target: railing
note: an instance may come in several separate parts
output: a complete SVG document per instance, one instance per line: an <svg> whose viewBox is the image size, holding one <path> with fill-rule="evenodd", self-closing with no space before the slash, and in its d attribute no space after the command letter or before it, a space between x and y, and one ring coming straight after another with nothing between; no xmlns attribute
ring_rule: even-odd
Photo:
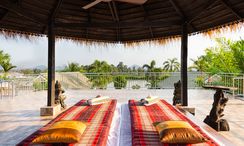
<svg viewBox="0 0 244 146"><path fill-rule="evenodd" d="M1 100L5 98L13 98L15 94L15 86L13 81L0 80L0 98Z"/></svg>
<svg viewBox="0 0 244 146"><path fill-rule="evenodd" d="M90 73L68 72L58 72L55 79L60 81L62 85L66 89L77 89L81 90L86 89L103 89L111 90L120 89L137 90L160 89L174 89L174 83L180 80L180 72L137 72L115 73ZM188 88L193 89L202 88L203 85L212 85L233 86L239 89L231 92L236 95L243 96L244 90L244 74L229 74L225 73L221 74L213 74L202 72L188 72ZM20 91L38 91L47 89L47 74L41 74L39 75L26 75L21 78L12 79L14 89L16 94Z"/></svg>

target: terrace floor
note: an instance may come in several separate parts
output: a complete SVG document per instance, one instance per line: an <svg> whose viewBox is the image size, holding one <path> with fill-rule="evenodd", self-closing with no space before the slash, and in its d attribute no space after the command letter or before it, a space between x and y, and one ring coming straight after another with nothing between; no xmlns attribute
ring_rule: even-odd
<svg viewBox="0 0 244 146"><path fill-rule="evenodd" d="M46 97L47 93L46 91L34 92L29 92L25 91L20 93L12 99L5 98L0 101L0 146L10 145L14 145L50 121L53 117L40 117L39 115L40 107L46 105ZM116 98L120 104L126 103L130 99L140 99L145 97L150 94L159 96L171 103L172 101L173 90L169 89L165 90L67 90L65 94L66 94L67 98L66 102L69 107L74 104L80 100L89 98L94 97L99 94L102 95L107 95ZM230 98L229 102L228 102L224 112L225 114L224 118L228 120L231 130L228 132L219 132L224 136L232 141L237 145L244 145L244 100L236 99L229 95L225 95ZM209 112L211 108L213 99L213 95L215 91L211 90L189 90L189 106L196 108L196 117L202 121Z"/></svg>

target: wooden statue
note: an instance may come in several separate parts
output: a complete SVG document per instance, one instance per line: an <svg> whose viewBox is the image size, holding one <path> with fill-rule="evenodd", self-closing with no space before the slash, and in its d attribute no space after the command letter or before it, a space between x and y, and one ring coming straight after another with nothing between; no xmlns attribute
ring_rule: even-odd
<svg viewBox="0 0 244 146"><path fill-rule="evenodd" d="M216 93L214 95L214 101L212 105L212 108L209 115L204 119L204 122L217 131L229 131L229 125L226 119L220 119L224 116L223 112L227 102L228 102L228 98L226 98L225 99L224 94L221 89L217 89Z"/></svg>
<svg viewBox="0 0 244 146"><path fill-rule="evenodd" d="M181 84L180 80L176 83L174 83L174 87L175 89L173 95L174 93L173 101L173 105L180 104L181 104Z"/></svg>
<svg viewBox="0 0 244 146"><path fill-rule="evenodd" d="M66 98L66 96L62 94L65 92L63 88L62 90L61 84L57 81L56 80L55 87L55 104L61 104L62 109L63 108L66 108L66 103L65 105L64 101Z"/></svg>

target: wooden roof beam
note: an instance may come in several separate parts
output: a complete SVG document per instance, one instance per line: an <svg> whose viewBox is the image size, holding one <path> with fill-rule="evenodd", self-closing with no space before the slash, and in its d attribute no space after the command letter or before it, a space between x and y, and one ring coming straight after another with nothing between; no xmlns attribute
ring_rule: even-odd
<svg viewBox="0 0 244 146"><path fill-rule="evenodd" d="M176 4L174 0L169 0L171 4L174 8L178 14L178 16L179 14L183 21L183 24L186 23L190 25L192 27L193 31L197 31L196 27L192 24L187 22L189 22L189 21L185 14L184 13L177 4L177 2Z"/></svg>
<svg viewBox="0 0 244 146"><path fill-rule="evenodd" d="M242 19L243 17L232 7L230 3L225 0L220 0L223 5L235 15L238 19Z"/></svg>
<svg viewBox="0 0 244 146"><path fill-rule="evenodd" d="M148 13L145 9L144 5L141 6L141 7L143 11L145 17L145 21L149 22ZM149 29L151 37L153 38L154 36L152 29L151 25L150 27L149 25Z"/></svg>
<svg viewBox="0 0 244 146"><path fill-rule="evenodd" d="M113 0L112 2L112 7L114 11L114 15L117 22L119 22L120 21L119 14L116 4ZM116 30L117 34L116 37L117 35L117 41L120 41L120 36L121 30L119 24Z"/></svg>
<svg viewBox="0 0 244 146"><path fill-rule="evenodd" d="M6 9L5 9L3 14L1 15L0 16L0 22L6 17L9 11Z"/></svg>
<svg viewBox="0 0 244 146"><path fill-rule="evenodd" d="M48 23L43 19L39 18L32 13L28 11L27 11L19 6L20 5L10 2L12 1L6 0L1 0L0 3L0 7L7 9L7 10L17 14L18 15L26 18L27 19L28 19L34 22L42 25Z"/></svg>
<svg viewBox="0 0 244 146"><path fill-rule="evenodd" d="M112 1L112 6L114 11L114 15L116 19L117 23L118 22L120 21L117 7L114 1Z"/></svg>
<svg viewBox="0 0 244 146"><path fill-rule="evenodd" d="M55 21L55 17L56 17L60 8L62 4L63 0L57 0L57 1L51 12L49 17L48 22L51 21ZM45 25L42 30L42 31L40 32L44 34L48 26L49 25Z"/></svg>
<svg viewBox="0 0 244 146"><path fill-rule="evenodd" d="M112 2L108 2L108 4L112 17L115 22L116 20L113 9L111 3Z"/></svg>
<svg viewBox="0 0 244 146"><path fill-rule="evenodd" d="M8 14L9 10L7 9L5 9L5 11L0 17L0 21L2 21ZM17 3L20 7L22 3L22 0L18 0L14 3Z"/></svg>
<svg viewBox="0 0 244 146"><path fill-rule="evenodd" d="M90 9L87 9L87 23L91 23ZM87 26L86 31L86 37L88 40L89 34L89 28Z"/></svg>
<svg viewBox="0 0 244 146"><path fill-rule="evenodd" d="M206 10L210 8L212 5L213 7L213 3L214 5L217 0L208 0L210 1L206 1L208 2L206 3L199 9L199 13L191 18L189 19L189 23L191 23L198 18L199 18L200 15L206 12Z"/></svg>
<svg viewBox="0 0 244 146"><path fill-rule="evenodd" d="M104 23L64 23L56 22L55 25L56 27L71 28L88 28L86 27L93 28L117 28L119 26L121 28L137 28L141 27L142 28L151 26L152 27L157 27L172 26L172 25L176 26L180 26L182 25L181 21L170 22L166 21L152 22L143 21L145 22L138 22L135 26L135 22L122 22Z"/></svg>
<svg viewBox="0 0 244 146"><path fill-rule="evenodd" d="M171 4L179 15L180 15L183 20L186 20L185 14L183 12L179 7L173 0L169 0Z"/></svg>

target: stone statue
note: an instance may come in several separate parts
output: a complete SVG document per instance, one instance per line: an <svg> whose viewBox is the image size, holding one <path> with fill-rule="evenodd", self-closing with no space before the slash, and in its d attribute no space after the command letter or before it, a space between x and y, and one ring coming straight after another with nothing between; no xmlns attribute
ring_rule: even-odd
<svg viewBox="0 0 244 146"><path fill-rule="evenodd" d="M181 104L181 84L180 79L178 82L174 83L174 87L175 89L173 95L174 93L173 101L173 105L180 104Z"/></svg>
<svg viewBox="0 0 244 146"><path fill-rule="evenodd" d="M223 112L227 102L228 102L228 98L225 98L223 93L222 90L218 89L214 95L214 101L212 105L212 108L209 115L204 119L204 122L217 131L229 131L229 125L227 121L228 120L222 119L220 118L224 116Z"/></svg>
<svg viewBox="0 0 244 146"><path fill-rule="evenodd" d="M64 110L66 107L66 103L65 105L64 101L66 98L66 96L62 94L65 92L64 89L62 89L60 82L56 81L55 86L55 104L61 104L61 106Z"/></svg>

